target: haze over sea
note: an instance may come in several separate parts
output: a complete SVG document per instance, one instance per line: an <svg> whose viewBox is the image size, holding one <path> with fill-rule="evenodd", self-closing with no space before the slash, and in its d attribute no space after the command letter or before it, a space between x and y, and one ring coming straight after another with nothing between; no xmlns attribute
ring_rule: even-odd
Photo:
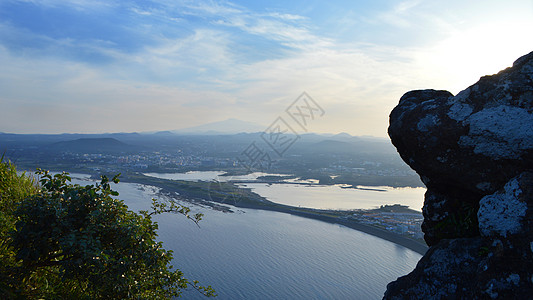
<svg viewBox="0 0 533 300"><path fill-rule="evenodd" d="M219 294L218 299L378 299L382 297L387 283L412 270L422 255L406 248L364 233L338 225L281 213L232 207L233 213L226 213L203 208L193 207L205 214L199 228L179 215L166 214L155 218L159 225L159 237L164 243L165 248L173 250L175 263L185 274L187 278L200 280L201 284L211 284ZM113 187L120 192L120 196L132 210L148 209L151 197L158 197L156 188L131 183L121 183ZM184 293L186 299L204 298L197 292L193 290ZM74 179L74 183L87 184L87 179ZM87 176L76 174L78 178Z"/></svg>

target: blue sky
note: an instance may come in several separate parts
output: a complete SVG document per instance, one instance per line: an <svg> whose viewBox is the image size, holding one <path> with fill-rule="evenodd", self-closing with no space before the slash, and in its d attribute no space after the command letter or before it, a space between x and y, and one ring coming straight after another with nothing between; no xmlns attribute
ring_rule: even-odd
<svg viewBox="0 0 533 300"><path fill-rule="evenodd" d="M46 0L20 1L0 0L0 132L28 133L99 132L121 132L171 130L232 118L269 125L305 90L325 111L325 115L311 124L310 131L335 133L346 132L356 135L386 136L389 113L404 92L414 89L429 88L446 89L456 93L477 81L482 76L510 66L517 57L532 51L533 1L340 1L196 1L162 0L152 1Z"/></svg>

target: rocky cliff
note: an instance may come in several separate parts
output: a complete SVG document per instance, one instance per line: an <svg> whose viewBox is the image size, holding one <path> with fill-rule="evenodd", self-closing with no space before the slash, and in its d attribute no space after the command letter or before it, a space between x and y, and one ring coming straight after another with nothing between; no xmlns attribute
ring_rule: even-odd
<svg viewBox="0 0 533 300"><path fill-rule="evenodd" d="M412 91L405 94L396 108L391 112L389 134L403 160L417 172L428 188L423 208L424 218L423 229L426 241L430 248L420 261L413 272L389 284L383 299L532 299L533 292L533 51L515 61L513 66L491 76L482 77L478 82L454 96L447 91L427 90Z"/></svg>

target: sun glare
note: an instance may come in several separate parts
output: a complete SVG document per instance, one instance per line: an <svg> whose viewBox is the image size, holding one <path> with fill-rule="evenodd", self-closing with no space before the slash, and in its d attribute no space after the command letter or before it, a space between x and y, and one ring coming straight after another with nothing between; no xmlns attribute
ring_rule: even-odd
<svg viewBox="0 0 533 300"><path fill-rule="evenodd" d="M516 28L523 28L527 26L533 27L533 24L501 24L493 23L480 26L463 31L456 32L449 38L438 44L424 59L424 63L436 72L440 73L437 77L441 80L446 80L449 86L443 87L449 89L452 93L456 93L477 81L482 76L494 74L512 65L517 58L528 53L533 50L533 40L524 38Z"/></svg>

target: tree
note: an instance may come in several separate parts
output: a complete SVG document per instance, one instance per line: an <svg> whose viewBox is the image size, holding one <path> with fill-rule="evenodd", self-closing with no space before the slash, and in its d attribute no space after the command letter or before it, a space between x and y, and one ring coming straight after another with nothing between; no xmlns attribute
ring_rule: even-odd
<svg viewBox="0 0 533 300"><path fill-rule="evenodd" d="M123 201L113 198L119 194L111 189L109 179L103 175L100 184L83 186L70 184L70 178L67 173L52 175L41 170L36 173L41 177L39 191L19 202L13 213L16 223L10 235L10 245L14 251L16 264L9 270L10 274L19 284L11 287L10 292L33 298L41 297L64 298L106 299L137 298L147 299L168 298L180 295L183 289L192 286L207 296L216 296L213 288L200 286L197 281L189 282L180 270L171 270L172 252L163 249L161 242L156 242L158 224L152 221L152 216L165 212L178 212L197 223L201 220L202 214L189 215L190 210L172 202L168 204L153 200L152 212L142 211L138 213L129 210ZM119 179L117 174L111 181L117 183Z"/></svg>

